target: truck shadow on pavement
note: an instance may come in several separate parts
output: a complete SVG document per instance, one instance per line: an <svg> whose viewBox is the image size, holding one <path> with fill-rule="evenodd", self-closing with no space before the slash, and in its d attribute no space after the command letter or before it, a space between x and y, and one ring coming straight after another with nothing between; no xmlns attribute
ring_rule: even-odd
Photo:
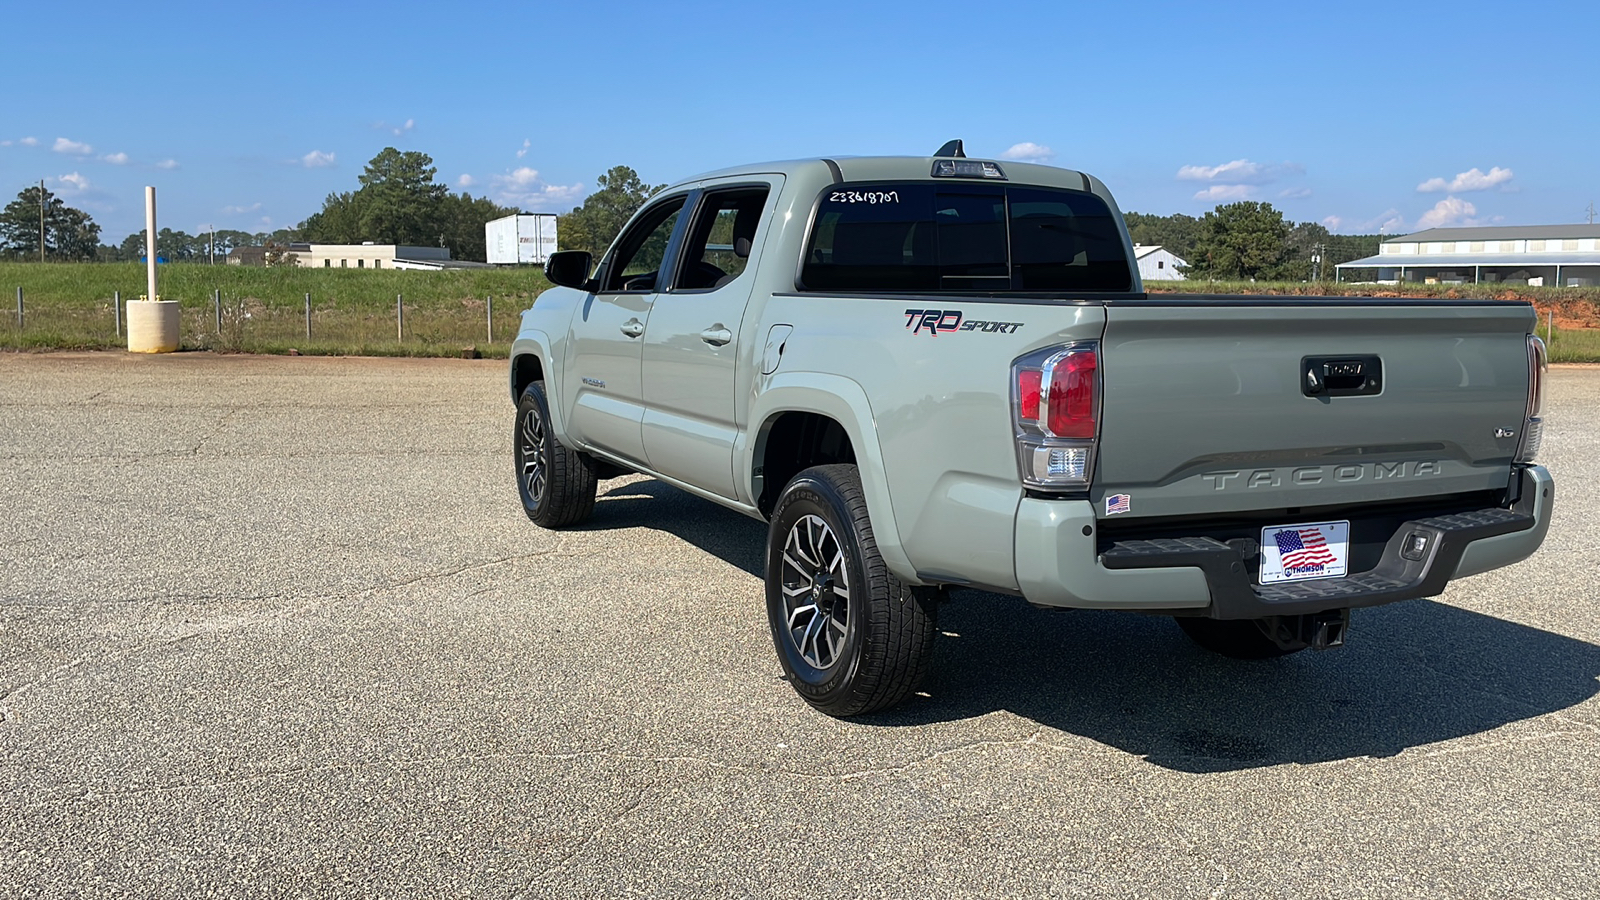
<svg viewBox="0 0 1600 900"><path fill-rule="evenodd" d="M1399 755L1402 751L1478 734L1578 705L1600 692L1600 646L1428 599L1354 611L1347 646L1323 653L1307 651L1276 660L1244 662L1216 656L1191 645L1169 618L1132 613L1039 611L1017 598L963 589L941 608L934 662L923 694L893 710L849 721L869 727L906 727L969 719L1000 710L1137 755L1168 769L1199 773ZM638 526L664 530L760 579L763 569L765 529L757 522L654 481L637 481L605 491L593 527ZM1586 731L1586 725L1557 721L1544 731Z"/></svg>

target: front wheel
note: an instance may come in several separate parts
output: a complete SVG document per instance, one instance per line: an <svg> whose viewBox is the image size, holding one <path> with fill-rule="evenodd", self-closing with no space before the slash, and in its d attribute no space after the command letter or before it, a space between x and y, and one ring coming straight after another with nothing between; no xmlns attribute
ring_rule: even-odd
<svg viewBox="0 0 1600 900"><path fill-rule="evenodd" d="M858 472L851 464L812 467L795 476L778 500L769 531L766 572L767 607L778 657L790 683L807 703L830 716L845 717L886 709L902 701L919 687L927 671L935 630L935 600L927 593L914 590L891 574L876 547Z"/></svg>
<svg viewBox="0 0 1600 900"><path fill-rule="evenodd" d="M528 518L544 528L557 528L578 524L591 513L596 501L596 475L584 456L563 446L551 431L548 401L543 382L534 382L524 390L518 402L514 438L514 454L521 500Z"/></svg>

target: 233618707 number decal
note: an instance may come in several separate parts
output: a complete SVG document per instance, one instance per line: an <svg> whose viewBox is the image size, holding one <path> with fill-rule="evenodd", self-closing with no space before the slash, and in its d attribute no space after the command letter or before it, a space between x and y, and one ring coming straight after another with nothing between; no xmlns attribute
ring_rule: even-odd
<svg viewBox="0 0 1600 900"><path fill-rule="evenodd" d="M907 317L906 328L911 329L914 335L925 332L932 336L936 336L940 333L963 331L977 331L997 333L1011 333L1021 328L1024 323L977 320L966 320L961 310L924 309L907 309L904 313Z"/></svg>

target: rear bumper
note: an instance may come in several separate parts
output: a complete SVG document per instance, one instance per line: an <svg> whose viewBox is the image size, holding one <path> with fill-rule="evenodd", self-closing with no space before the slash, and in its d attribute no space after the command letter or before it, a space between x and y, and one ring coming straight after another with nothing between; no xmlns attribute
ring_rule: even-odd
<svg viewBox="0 0 1600 900"><path fill-rule="evenodd" d="M1346 577L1266 586L1254 584L1241 555L1229 545L1208 537L1119 542L1096 556L1094 513L1088 503L1068 503L1027 498L1019 506L1016 544L1018 584L1028 601L1046 606L1162 610L1222 619L1244 619L1314 613L1332 609L1371 606L1442 593L1449 580L1483 572L1525 559L1539 547L1548 530L1554 492L1553 479L1543 467L1529 467L1520 471L1520 494L1511 509L1491 509L1405 521L1388 543L1377 567ZM1425 542L1422 553L1405 554L1414 537Z"/></svg>

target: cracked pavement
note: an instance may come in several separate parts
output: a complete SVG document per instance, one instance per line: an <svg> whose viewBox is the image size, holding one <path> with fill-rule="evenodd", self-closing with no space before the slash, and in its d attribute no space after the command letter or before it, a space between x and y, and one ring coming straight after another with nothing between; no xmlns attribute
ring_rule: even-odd
<svg viewBox="0 0 1600 900"><path fill-rule="evenodd" d="M1455 583L1443 597L1355 612L1349 647L1261 663L1229 662L1194 649L1167 619L1127 614L1038 612L1015 598L961 591L941 611L942 634L926 695L889 714L842 722L812 713L779 677L761 600L762 525L640 477L603 482L594 518L581 530L550 534L528 524L515 500L504 362L105 354L0 355L0 851L0 896L343 897L1596 897L1600 854L1600 495L1600 367L1553 369L1544 460L1559 481L1556 517L1544 549L1525 564Z"/></svg>

